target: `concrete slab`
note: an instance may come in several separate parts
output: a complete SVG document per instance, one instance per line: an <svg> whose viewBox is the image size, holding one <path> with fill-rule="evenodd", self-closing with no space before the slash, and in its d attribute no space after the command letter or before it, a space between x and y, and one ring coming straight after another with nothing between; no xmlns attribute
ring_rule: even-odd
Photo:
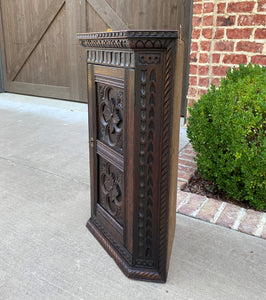
<svg viewBox="0 0 266 300"><path fill-rule="evenodd" d="M18 100L4 98L0 94L0 299L6 300L13 299L124 299L226 299L266 299L266 241L234 231L177 214L177 224L172 257L167 284L158 284L129 280L124 276L116 265L87 230L85 224L90 214L89 183L88 173L86 112L79 109L73 110L62 107L53 107L52 100L42 99L43 104L30 103L27 110L24 104L30 99Z"/></svg>

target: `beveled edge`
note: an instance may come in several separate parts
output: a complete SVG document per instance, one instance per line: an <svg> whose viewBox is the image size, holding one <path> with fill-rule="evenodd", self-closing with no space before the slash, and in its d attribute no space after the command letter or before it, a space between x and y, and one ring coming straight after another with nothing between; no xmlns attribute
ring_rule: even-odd
<svg viewBox="0 0 266 300"><path fill-rule="evenodd" d="M95 223L93 219L94 218L90 218L86 226L106 251L114 260L118 266L121 270L128 278L137 280L154 282L161 283L165 283L167 279L162 277L157 270L142 269L142 270L129 266L125 259L118 252L112 244L105 236Z"/></svg>

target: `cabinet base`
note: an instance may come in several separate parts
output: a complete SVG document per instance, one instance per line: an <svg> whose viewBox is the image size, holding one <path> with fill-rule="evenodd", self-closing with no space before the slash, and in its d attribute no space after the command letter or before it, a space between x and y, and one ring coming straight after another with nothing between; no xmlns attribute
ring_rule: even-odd
<svg viewBox="0 0 266 300"><path fill-rule="evenodd" d="M166 283L166 276L163 276L156 270L141 268L135 268L129 265L128 263L118 251L113 244L108 238L102 231L97 224L97 223L93 217L89 219L86 226L89 230L99 242L106 251L114 260L118 266L122 271L128 278L138 280L155 282L162 283Z"/></svg>

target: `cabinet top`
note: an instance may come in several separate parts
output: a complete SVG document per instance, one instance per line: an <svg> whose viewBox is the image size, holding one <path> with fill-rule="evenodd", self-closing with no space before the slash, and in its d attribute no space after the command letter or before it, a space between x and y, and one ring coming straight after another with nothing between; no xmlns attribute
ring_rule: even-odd
<svg viewBox="0 0 266 300"><path fill-rule="evenodd" d="M77 39L80 40L81 45L87 48L126 48L130 49L153 48L167 48L168 44L173 40L179 38L179 31L175 30L124 30L120 31L107 31L103 32L83 33L77 33Z"/></svg>

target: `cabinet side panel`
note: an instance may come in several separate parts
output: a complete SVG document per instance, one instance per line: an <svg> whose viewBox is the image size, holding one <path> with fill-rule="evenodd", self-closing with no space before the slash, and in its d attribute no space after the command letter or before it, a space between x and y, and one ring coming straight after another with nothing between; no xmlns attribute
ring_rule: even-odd
<svg viewBox="0 0 266 300"><path fill-rule="evenodd" d="M172 113L173 111L172 120L172 126L170 156L170 179L169 202L169 209L168 236L167 259L167 264L166 269L168 273L168 271L173 242L175 230L176 222L176 206L177 184L178 155L179 147L179 137L180 121L181 99L182 91L183 71L183 63L184 45L182 40L178 41L175 67L174 88Z"/></svg>
<svg viewBox="0 0 266 300"><path fill-rule="evenodd" d="M124 236L125 246L131 254L133 251L133 230L134 222L133 218L134 212L135 186L134 182L135 178L135 162L134 158L135 150L135 134L134 136L135 128L135 70L126 70L125 77L125 92L127 100L127 104L126 115L127 123L125 129L125 146L125 173L124 177L125 191L125 217Z"/></svg>

